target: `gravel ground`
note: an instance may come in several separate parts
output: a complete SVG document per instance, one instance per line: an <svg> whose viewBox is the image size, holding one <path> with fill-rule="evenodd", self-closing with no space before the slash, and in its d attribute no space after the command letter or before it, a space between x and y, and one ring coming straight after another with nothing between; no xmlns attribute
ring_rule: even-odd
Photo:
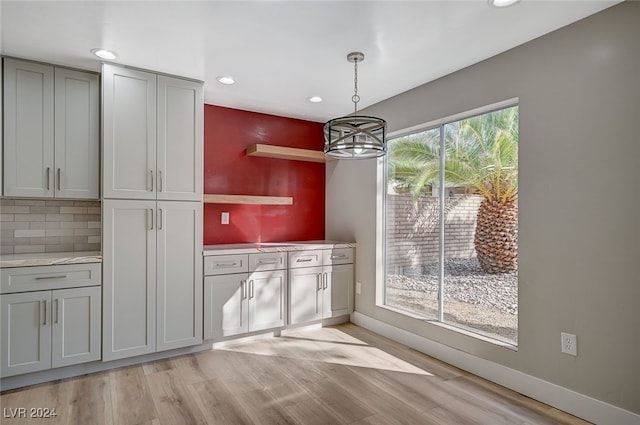
<svg viewBox="0 0 640 425"><path fill-rule="evenodd" d="M476 259L454 259L445 261L445 320L450 322L481 331L487 335L511 342L517 342L517 315L518 311L517 298L517 274L502 274L494 275L484 273ZM407 272L403 275L387 275L387 305L431 315L437 314L438 280L437 265Z"/></svg>

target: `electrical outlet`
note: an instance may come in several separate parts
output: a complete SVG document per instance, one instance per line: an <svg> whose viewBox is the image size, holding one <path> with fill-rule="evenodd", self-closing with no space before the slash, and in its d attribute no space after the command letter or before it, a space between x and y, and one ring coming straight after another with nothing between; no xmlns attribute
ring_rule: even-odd
<svg viewBox="0 0 640 425"><path fill-rule="evenodd" d="M221 215L221 224L226 225L230 224L229 223L229 212L222 212Z"/></svg>
<svg viewBox="0 0 640 425"><path fill-rule="evenodd" d="M361 294L362 286L361 282L356 282L356 290L355 288L356 294Z"/></svg>
<svg viewBox="0 0 640 425"><path fill-rule="evenodd" d="M567 333L561 332L561 352L564 353L575 356L577 356L577 339L576 335Z"/></svg>

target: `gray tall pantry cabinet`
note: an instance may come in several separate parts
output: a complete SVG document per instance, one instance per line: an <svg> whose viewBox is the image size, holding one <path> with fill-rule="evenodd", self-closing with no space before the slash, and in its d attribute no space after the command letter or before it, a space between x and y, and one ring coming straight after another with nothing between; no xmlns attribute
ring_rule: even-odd
<svg viewBox="0 0 640 425"><path fill-rule="evenodd" d="M103 131L103 360L107 361L199 344L203 341L202 247L203 93L202 83L113 65L105 63L102 75Z"/></svg>

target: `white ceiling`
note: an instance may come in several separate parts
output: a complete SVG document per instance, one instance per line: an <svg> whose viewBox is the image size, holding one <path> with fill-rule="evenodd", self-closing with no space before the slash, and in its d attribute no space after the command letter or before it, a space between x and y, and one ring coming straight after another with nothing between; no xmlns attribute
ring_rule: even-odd
<svg viewBox="0 0 640 425"><path fill-rule="evenodd" d="M99 61L88 51L98 46L118 52L117 63L204 80L206 103L311 120L319 122L352 112L353 66L345 60L348 52L357 50L365 53L366 58L359 66L360 107L365 107L485 59L613 5L619 1L561 1L525 0L511 7L499 9L489 6L486 0L455 1L189 1L13 1L1 0L0 4L1 54L99 71ZM232 75L238 82L232 86L221 86L215 78L222 75ZM313 104L306 99L314 94L323 97L325 102Z"/></svg>

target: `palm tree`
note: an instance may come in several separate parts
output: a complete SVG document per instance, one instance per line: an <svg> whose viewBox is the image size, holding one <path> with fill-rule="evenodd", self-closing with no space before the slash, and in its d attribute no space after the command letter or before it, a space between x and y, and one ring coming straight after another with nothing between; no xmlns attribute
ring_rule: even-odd
<svg viewBox="0 0 640 425"><path fill-rule="evenodd" d="M478 211L474 243L478 259L483 270L488 273L509 273L517 271L518 207L518 172L517 168L518 148L518 107L512 107L445 125L445 152L444 171L447 184L468 188L484 197ZM439 159L439 131L437 129L406 137L390 144L389 162L390 174L396 184L408 187L415 197L424 194L429 186L438 184L440 168Z"/></svg>

